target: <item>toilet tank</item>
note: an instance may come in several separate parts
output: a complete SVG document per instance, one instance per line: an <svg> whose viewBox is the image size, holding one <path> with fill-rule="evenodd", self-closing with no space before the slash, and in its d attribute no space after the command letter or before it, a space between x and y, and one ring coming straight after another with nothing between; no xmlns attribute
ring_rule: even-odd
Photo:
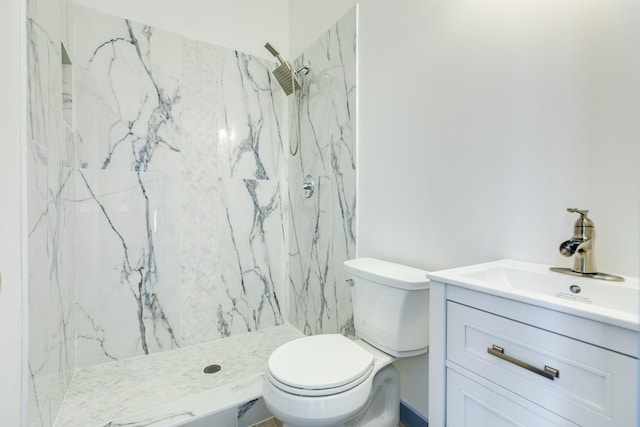
<svg viewBox="0 0 640 427"><path fill-rule="evenodd" d="M424 353L428 350L429 336L429 281L426 277L426 271L402 265L371 258L360 258L343 262L347 279L351 285L355 329L358 336L380 350L397 357L408 357Z"/></svg>

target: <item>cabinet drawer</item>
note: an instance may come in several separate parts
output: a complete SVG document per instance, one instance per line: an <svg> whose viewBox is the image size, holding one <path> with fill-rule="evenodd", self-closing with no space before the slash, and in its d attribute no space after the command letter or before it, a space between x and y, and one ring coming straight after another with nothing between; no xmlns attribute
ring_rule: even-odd
<svg viewBox="0 0 640 427"><path fill-rule="evenodd" d="M634 425L637 415L637 390L634 386L632 394L623 384L630 378L637 379L637 360L611 351L493 314L449 301L447 305L447 361L457 364L557 414L564 416L584 426L614 426ZM551 368L545 374L545 366ZM503 349L502 353L493 346ZM494 349L491 354L487 349Z"/></svg>
<svg viewBox="0 0 640 427"><path fill-rule="evenodd" d="M482 380L473 380L451 369L447 369L447 397L446 420L447 426L464 427L490 426L513 427L578 427L577 425L530 402L491 383L482 385Z"/></svg>

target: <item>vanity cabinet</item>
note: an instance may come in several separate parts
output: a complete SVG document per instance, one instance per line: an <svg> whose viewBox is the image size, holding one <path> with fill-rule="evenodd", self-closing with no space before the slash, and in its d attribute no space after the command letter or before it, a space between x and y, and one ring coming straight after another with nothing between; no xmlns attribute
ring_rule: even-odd
<svg viewBox="0 0 640 427"><path fill-rule="evenodd" d="M591 427L636 426L638 418L638 349L637 332L549 309L431 280L430 374L429 426L533 426L582 426Z"/></svg>

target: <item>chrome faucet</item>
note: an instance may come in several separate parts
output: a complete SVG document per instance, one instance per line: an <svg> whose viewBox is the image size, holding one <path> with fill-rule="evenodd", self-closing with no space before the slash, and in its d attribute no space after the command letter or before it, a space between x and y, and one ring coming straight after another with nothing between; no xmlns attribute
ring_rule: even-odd
<svg viewBox="0 0 640 427"><path fill-rule="evenodd" d="M578 213L581 217L575 222L574 229L574 233L572 238L561 243L559 250L562 255L568 257L574 255L574 266L572 270L577 273L588 274L597 273L594 254L595 244L595 227L591 219L587 218L588 210L581 210L574 208L568 208L567 212Z"/></svg>
<svg viewBox="0 0 640 427"><path fill-rule="evenodd" d="M555 272L604 280L617 281L624 281L623 277L605 273L597 272L594 253L595 245L595 227L592 220L587 217L589 210L582 210L574 208L568 208L567 211L573 213L577 213L581 216L575 223L573 236L560 244L559 250L562 255L567 257L574 256L574 264L573 268L551 267L550 270Z"/></svg>

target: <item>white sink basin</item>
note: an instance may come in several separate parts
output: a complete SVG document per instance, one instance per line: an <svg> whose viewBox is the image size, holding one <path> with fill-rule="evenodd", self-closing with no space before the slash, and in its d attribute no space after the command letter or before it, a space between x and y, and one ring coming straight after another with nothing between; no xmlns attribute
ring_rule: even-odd
<svg viewBox="0 0 640 427"><path fill-rule="evenodd" d="M428 277L432 280L453 284L565 312L631 329L638 330L639 322L639 282L637 278L625 277L625 282L615 282L572 276L549 271L549 266L510 260L502 260L493 262L429 273Z"/></svg>

